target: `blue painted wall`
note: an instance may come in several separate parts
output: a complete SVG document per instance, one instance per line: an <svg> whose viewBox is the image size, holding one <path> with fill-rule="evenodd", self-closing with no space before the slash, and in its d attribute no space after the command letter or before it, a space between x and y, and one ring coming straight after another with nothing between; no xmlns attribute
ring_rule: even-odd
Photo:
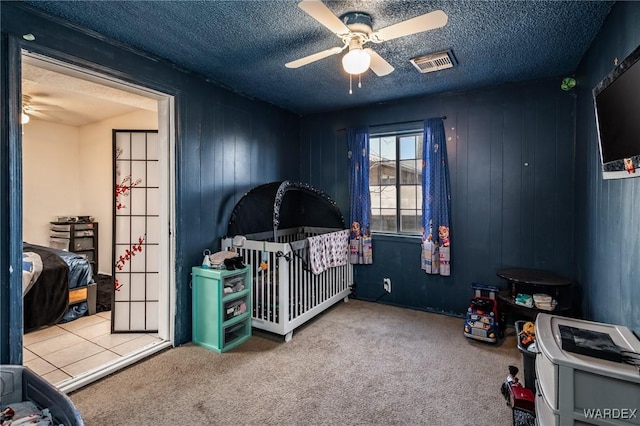
<svg viewBox="0 0 640 426"><path fill-rule="evenodd" d="M391 278L393 291L379 302L413 308L457 314L465 312L473 292L469 287L472 282L505 285L495 274L500 267L529 267L549 270L573 278L573 197L575 94L561 91L559 79L438 96L303 117L301 125L301 178L325 190L335 198L347 218L349 210L346 139L343 128L364 125L376 125L417 120L444 115L450 168L452 196L452 272L451 277L427 276L420 268L420 238L374 234L374 265L356 267L355 276L357 297L373 301L383 294L383 277Z"/></svg>
<svg viewBox="0 0 640 426"><path fill-rule="evenodd" d="M37 51L56 51L68 60L176 96L176 206L177 260L176 343L191 340L189 268L199 262L203 247L217 249L233 205L246 190L264 182L296 178L321 188L336 200L347 218L349 209L347 181L345 128L364 124L376 125L445 115L452 183L453 276L446 278L425 275L419 268L419 238L375 235L375 265L356 268L357 296L372 301L382 294L382 277L391 277L394 291L380 302L461 315L466 309L471 295L470 282L503 284L494 274L499 267L516 266L547 269L576 279L584 289L584 315L590 319L626 324L640 331L639 237L640 179L601 181L590 89L610 70L612 57L624 58L640 41L640 2L618 2L580 67L576 91L567 94L559 89L559 79L410 100L300 118L265 103L247 99L154 58L146 57L109 41L20 8L18 3L2 2L1 73L0 218L0 311L2 318L0 361L6 362L9 339L7 334L9 243L8 197L12 178L9 168L9 106L8 68L20 58L8 49L8 40L19 40L22 34L32 31L38 39L30 45Z"/></svg>
<svg viewBox="0 0 640 426"><path fill-rule="evenodd" d="M157 58L146 57L124 46L115 44L96 34L88 34L59 22L21 8L18 3L2 2L2 47L1 57L2 81L2 145L0 198L2 202L0 237L2 246L2 296L0 309L3 321L1 348L3 362L9 361L6 314L10 305L7 297L9 261L7 250L9 242L8 205L6 201L10 190L10 177L7 148L9 144L8 126L10 98L6 87L8 65L20 60L19 54L9 52L7 40L12 39L22 43L21 36L30 32L36 35L36 41L24 46L38 52L53 53L68 60L165 93L175 95L176 103L176 292L175 341L180 344L191 340L191 312L190 267L200 263L203 249L218 250L220 238L225 235L227 222L235 202L249 189L266 182L298 178L298 154L299 117L269 104L249 99L207 82L199 76L179 70ZM11 352L15 352L16 342L12 342Z"/></svg>
<svg viewBox="0 0 640 426"><path fill-rule="evenodd" d="M640 178L603 181L600 169L600 162L594 110L591 91L613 67L614 58L622 60L640 44L640 2L617 2L598 35L585 56L577 72L578 105L577 110L576 165L576 230L575 234L576 268L576 277L584 288L584 300L583 307L586 317L598 321L626 325L640 333Z"/></svg>

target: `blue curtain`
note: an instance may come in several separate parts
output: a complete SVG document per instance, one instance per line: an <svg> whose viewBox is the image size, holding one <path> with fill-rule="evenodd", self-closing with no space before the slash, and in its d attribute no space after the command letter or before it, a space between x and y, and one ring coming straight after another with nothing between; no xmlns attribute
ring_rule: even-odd
<svg viewBox="0 0 640 426"><path fill-rule="evenodd" d="M351 206L350 213L350 225L351 229L349 246L350 252L350 264L371 264L373 260L372 253L372 242L370 228L371 206L369 187L369 127L347 129L349 180L350 202Z"/></svg>
<svg viewBox="0 0 640 426"><path fill-rule="evenodd" d="M450 248L451 244L450 213L451 198L450 191L449 175L444 124L442 118L425 119L423 136L422 189L423 193L422 204L422 224L423 228L422 245L422 268L426 273L450 276Z"/></svg>

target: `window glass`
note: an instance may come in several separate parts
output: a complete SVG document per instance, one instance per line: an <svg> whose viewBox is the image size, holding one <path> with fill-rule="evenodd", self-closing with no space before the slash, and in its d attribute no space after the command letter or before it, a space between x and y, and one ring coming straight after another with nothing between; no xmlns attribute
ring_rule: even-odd
<svg viewBox="0 0 640 426"><path fill-rule="evenodd" d="M370 196L371 208L372 210L376 209L380 209L381 207L381 197L380 195L381 189L379 185L372 185L370 181ZM376 214L372 211L372 216Z"/></svg>
<svg viewBox="0 0 640 426"><path fill-rule="evenodd" d="M395 186L380 186L380 200L381 208L385 208L396 209L397 203L397 190Z"/></svg>
<svg viewBox="0 0 640 426"><path fill-rule="evenodd" d="M380 168L381 161L375 160L373 154L370 154L369 171L369 184L374 186L381 185ZM380 157L375 157L376 159Z"/></svg>
<svg viewBox="0 0 640 426"><path fill-rule="evenodd" d="M422 135L420 131L415 133L379 136L370 136L370 188L372 213L371 222L371 230L381 232L419 234L421 229L422 187Z"/></svg>
<svg viewBox="0 0 640 426"><path fill-rule="evenodd" d="M370 161L373 161L375 158L378 162L380 159L380 138L370 138Z"/></svg>
<svg viewBox="0 0 640 426"><path fill-rule="evenodd" d="M421 222L420 217L415 215L415 211L411 211L401 210L401 232L408 233L419 233L421 229Z"/></svg>
<svg viewBox="0 0 640 426"><path fill-rule="evenodd" d="M380 158L388 160L396 160L396 137L381 137L380 140Z"/></svg>
<svg viewBox="0 0 640 426"><path fill-rule="evenodd" d="M421 160L418 164L418 160L413 159L409 160L404 160L400 161L400 184L410 184L415 185L421 183L421 175L422 171L421 166Z"/></svg>
<svg viewBox="0 0 640 426"><path fill-rule="evenodd" d="M416 159L416 136L405 136L399 138L400 150L400 160L411 159Z"/></svg>
<svg viewBox="0 0 640 426"><path fill-rule="evenodd" d="M400 207L403 209L411 209L415 210L417 207L417 193L420 187L413 185L408 185L404 186L400 186Z"/></svg>
<svg viewBox="0 0 640 426"><path fill-rule="evenodd" d="M385 232L397 232L397 218L395 209L381 209L380 213L381 223L381 228L378 230Z"/></svg>
<svg viewBox="0 0 640 426"><path fill-rule="evenodd" d="M378 163L378 172L380 173L379 184L382 185L395 185L396 181L396 175L397 171L396 166L396 161L383 161Z"/></svg>

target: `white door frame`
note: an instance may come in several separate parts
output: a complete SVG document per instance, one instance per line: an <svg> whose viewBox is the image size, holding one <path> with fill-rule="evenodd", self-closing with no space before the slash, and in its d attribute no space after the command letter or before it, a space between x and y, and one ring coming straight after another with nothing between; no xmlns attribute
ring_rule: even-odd
<svg viewBox="0 0 640 426"><path fill-rule="evenodd" d="M168 347L174 346L176 285L175 274L175 205L175 101L174 96L141 86L135 85L105 74L100 73L47 56L23 50L21 57L28 56L47 61L56 67L56 71L96 83L135 93L139 95L154 99L158 102L158 138L160 149L165 155L161 155L160 160L161 178L167 187L163 191L161 205L161 225L166 231L161 233L161 262L165 267L160 275L158 333L162 342L151 344L132 354L114 362L109 363L99 368L56 384L61 392L70 392L108 375ZM22 200L22 186L19 190Z"/></svg>

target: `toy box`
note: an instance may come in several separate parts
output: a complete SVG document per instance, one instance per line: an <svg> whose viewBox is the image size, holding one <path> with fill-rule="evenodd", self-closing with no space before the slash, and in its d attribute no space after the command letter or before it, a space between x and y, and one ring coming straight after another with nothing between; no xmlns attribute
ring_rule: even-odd
<svg viewBox="0 0 640 426"><path fill-rule="evenodd" d="M503 336L504 332L502 319L499 314L498 303L496 296L500 289L496 287L474 283L471 287L476 291L468 309L464 325L464 334L466 337L492 343L496 343L499 337Z"/></svg>

